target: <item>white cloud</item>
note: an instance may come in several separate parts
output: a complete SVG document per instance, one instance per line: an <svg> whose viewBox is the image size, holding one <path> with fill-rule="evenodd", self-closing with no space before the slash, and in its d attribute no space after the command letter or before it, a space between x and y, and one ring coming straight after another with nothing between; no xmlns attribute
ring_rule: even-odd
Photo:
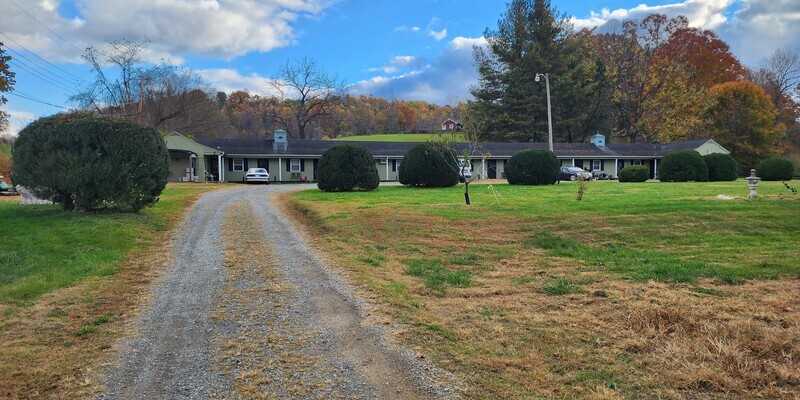
<svg viewBox="0 0 800 400"><path fill-rule="evenodd" d="M268 78L259 75L255 73L248 75L241 75L236 69L206 69L204 70L198 70L194 71L211 84L216 90L228 93L239 90L245 90L252 94L264 96L269 95L273 92L268 83Z"/></svg>
<svg viewBox="0 0 800 400"><path fill-rule="evenodd" d="M438 31L430 30L428 31L428 35L439 41L443 40L447 35L447 30L448 29L444 28L442 30Z"/></svg>
<svg viewBox="0 0 800 400"><path fill-rule="evenodd" d="M729 43L733 52L747 65L753 66L757 65L777 49L786 46L796 46L800 41L800 2L793 0L780 0L768 1L744 0L742 6L734 15L730 23L717 30L721 38Z"/></svg>
<svg viewBox="0 0 800 400"><path fill-rule="evenodd" d="M390 98L394 97L409 100L422 100L442 104L446 102L448 98L464 98L469 96L469 87L478 83L478 74L473 64L472 51L474 46L486 46L486 40L482 38L474 38L456 37L450 41L445 49L431 62L423 65L418 63L421 59L413 56L414 61L408 65L417 65L414 70L395 76L378 76L356 83L349 88L350 93L372 95Z"/></svg>
<svg viewBox="0 0 800 400"><path fill-rule="evenodd" d="M438 18L434 17L430 21L426 29L427 35L434 38L435 40L440 41L447 37L447 29L445 28L437 31L434 27L439 22Z"/></svg>
<svg viewBox="0 0 800 400"><path fill-rule="evenodd" d="M591 12L589 17L584 19L574 17L572 21L577 29L594 27L602 25L611 20L641 19L650 14L657 13L664 14L671 17L682 15L687 17L691 26L713 29L719 27L727 21L725 13L738 0L687 0L683 2L659 6L650 6L642 4L630 9L619 9L613 10L603 9L599 12Z"/></svg>
<svg viewBox="0 0 800 400"><path fill-rule="evenodd" d="M395 33L396 32L408 31L417 32L421 30L422 29L418 26L400 26L394 29Z"/></svg>
<svg viewBox="0 0 800 400"><path fill-rule="evenodd" d="M149 57L153 62L163 57L180 60L183 55L194 54L228 59L254 51L267 51L294 43L295 34L292 24L301 16L316 16L337 0L178 0L140 1L118 0L82 0L77 4L80 15L74 19L67 19L58 14L56 2L49 0L18 1L30 14L74 45L76 49L44 30L21 10L10 4L3 6L0 21L4 33L23 46L43 55L50 60L80 62L81 49L87 46L100 46L108 40L127 39L139 41L151 40ZM8 46L16 47L11 41Z"/></svg>
<svg viewBox="0 0 800 400"><path fill-rule="evenodd" d="M372 72L376 72L381 71L387 74L395 73L402 69L409 69L418 67L425 64L425 58L405 55L395 56L385 65L380 67L368 68L367 71Z"/></svg>
<svg viewBox="0 0 800 400"><path fill-rule="evenodd" d="M0 131L0 136L16 136L19 131L37 118L35 114L25 111L9 109L3 110L9 114L9 123L7 127L4 131Z"/></svg>
<svg viewBox="0 0 800 400"><path fill-rule="evenodd" d="M754 66L780 47L800 43L800 3L796 0L686 0L682 2L660 6L650 6L642 4L630 9L603 9L598 12L593 12L586 18L575 18L571 20L576 29L599 27L607 23L612 26L623 20L632 19L641 19L652 13L660 13L671 17L682 15L687 17L691 26L712 30L730 45L732 51L745 65Z"/></svg>

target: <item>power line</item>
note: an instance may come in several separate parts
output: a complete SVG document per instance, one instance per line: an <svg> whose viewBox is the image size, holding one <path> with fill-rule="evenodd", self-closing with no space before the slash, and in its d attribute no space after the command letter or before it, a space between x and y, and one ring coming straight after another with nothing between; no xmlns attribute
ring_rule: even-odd
<svg viewBox="0 0 800 400"><path fill-rule="evenodd" d="M47 73L53 77L62 81L70 86L74 86L76 82L71 81L67 79L60 75L54 73L37 63L37 62L26 57L21 53L17 51L12 48L7 49L17 56L11 59L27 65L29 65L17 59L21 58L25 60L29 63Z"/></svg>
<svg viewBox="0 0 800 400"><path fill-rule="evenodd" d="M57 66L46 60L34 52L28 49L1 31L0 34L6 38L10 41L31 54L49 65L81 81L85 81L83 79Z"/></svg>
<svg viewBox="0 0 800 400"><path fill-rule="evenodd" d="M55 87L68 92L71 94L75 94L78 90L75 88L71 88L52 79L38 72L34 69L29 66L18 60L13 59L10 60L10 64L29 73L34 76L47 83Z"/></svg>
<svg viewBox="0 0 800 400"><path fill-rule="evenodd" d="M48 31L72 47L76 49L80 54L83 50L74 45L52 30L36 18L23 8L17 4L14 0L9 0L13 4L31 18L38 23Z"/></svg>
<svg viewBox="0 0 800 400"><path fill-rule="evenodd" d="M32 97L18 92L9 92L6 94L18 97L32 101L50 106L62 109L67 109L69 108L57 105L41 100Z"/></svg>

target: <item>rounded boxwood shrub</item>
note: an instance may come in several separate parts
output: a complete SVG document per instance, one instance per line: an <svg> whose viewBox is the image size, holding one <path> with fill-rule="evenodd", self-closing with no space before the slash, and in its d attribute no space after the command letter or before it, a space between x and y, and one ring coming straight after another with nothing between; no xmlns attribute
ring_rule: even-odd
<svg viewBox="0 0 800 400"><path fill-rule="evenodd" d="M769 158L760 162L756 168L756 175L765 181L787 181L792 179L794 168L793 164L790 160L779 158Z"/></svg>
<svg viewBox="0 0 800 400"><path fill-rule="evenodd" d="M708 172L708 181L731 181L736 180L738 173L738 164L729 154L715 153L714 153L703 156L703 158L706 163Z"/></svg>
<svg viewBox="0 0 800 400"><path fill-rule="evenodd" d="M372 190L378 187L380 179L371 153L365 147L347 144L333 146L323 154L318 165L318 188L324 191L351 191L355 189Z"/></svg>
<svg viewBox="0 0 800 400"><path fill-rule="evenodd" d="M544 149L531 149L518 152L511 157L505 168L506 177L509 184L534 185L542 185L553 184L558 180L560 167L559 162L556 157L551 151Z"/></svg>
<svg viewBox="0 0 800 400"><path fill-rule="evenodd" d="M89 210L110 209L135 212L155 203L166 185L169 169L169 155L164 141L155 129L130 121L104 118L85 113L72 113L44 117L30 124L21 131L13 149L15 182L26 187L38 197L51 200L66 210Z"/></svg>
<svg viewBox="0 0 800 400"><path fill-rule="evenodd" d="M459 181L459 171L456 153L448 145L437 143L421 143L407 151L401 163L398 174L399 182L404 185L423 187L450 187L456 185Z"/></svg>
<svg viewBox="0 0 800 400"><path fill-rule="evenodd" d="M696 151L690 150L688 151L678 151L667 154L663 158L658 164L658 178L663 182L687 182L692 181L703 182L708 181L708 172L706 164L702 156Z"/></svg>
<svg viewBox="0 0 800 400"><path fill-rule="evenodd" d="M650 172L648 167L644 165L630 165L622 169L619 174L619 182L645 182L649 178Z"/></svg>

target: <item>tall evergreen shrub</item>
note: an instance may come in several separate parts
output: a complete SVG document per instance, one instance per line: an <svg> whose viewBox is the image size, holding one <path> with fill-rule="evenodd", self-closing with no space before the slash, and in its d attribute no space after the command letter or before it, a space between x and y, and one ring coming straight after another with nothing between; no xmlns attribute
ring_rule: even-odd
<svg viewBox="0 0 800 400"><path fill-rule="evenodd" d="M356 189L370 191L378 187L380 180L372 154L365 147L348 144L341 144L328 149L322 156L318 165L318 188L324 191L352 191Z"/></svg>
<svg viewBox="0 0 800 400"><path fill-rule="evenodd" d="M622 169L619 174L619 182L645 182L649 178L650 172L648 167L643 165L630 165Z"/></svg>
<svg viewBox="0 0 800 400"><path fill-rule="evenodd" d="M703 156L703 157L708 169L708 181L731 181L736 180L739 170L738 163L729 154L713 153Z"/></svg>
<svg viewBox="0 0 800 400"><path fill-rule="evenodd" d="M794 172L794 165L790 160L779 158L768 158L759 163L756 169L756 175L765 181L786 181L791 180Z"/></svg>
<svg viewBox="0 0 800 400"><path fill-rule="evenodd" d="M450 187L456 185L459 181L459 172L456 153L445 144L437 143L423 143L415 146L406 152L400 166L398 177L401 184L422 187Z"/></svg>
<svg viewBox="0 0 800 400"><path fill-rule="evenodd" d="M658 177L661 182L687 182L692 181L703 182L708 181L708 172L706 164L702 156L696 151L691 150L687 151L677 151L667 154L658 164Z"/></svg>
<svg viewBox="0 0 800 400"><path fill-rule="evenodd" d="M543 185L554 184L558 179L560 167L559 162L556 157L551 151L543 149L532 149L520 151L512 156L505 168L506 177L509 184L534 185Z"/></svg>
<svg viewBox="0 0 800 400"><path fill-rule="evenodd" d="M37 197L51 200L66 210L96 210L108 208L123 211L139 211L144 207L154 204L165 187L169 170L169 156L165 143L155 129L131 121L103 118L84 113L72 113L44 117L30 124L21 131L13 147L14 182L30 188Z"/></svg>

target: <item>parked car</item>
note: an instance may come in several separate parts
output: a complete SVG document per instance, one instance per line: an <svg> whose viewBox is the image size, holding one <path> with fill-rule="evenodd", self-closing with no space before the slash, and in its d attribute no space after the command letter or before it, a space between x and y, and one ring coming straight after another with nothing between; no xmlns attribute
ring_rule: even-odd
<svg viewBox="0 0 800 400"><path fill-rule="evenodd" d="M244 178L244 182L247 183L260 182L269 183L269 175L268 171L264 168L249 168Z"/></svg>
<svg viewBox="0 0 800 400"><path fill-rule="evenodd" d="M561 167L559 175L559 180L564 180L577 181L578 177L582 177L588 180L592 180L592 173L584 170L579 167Z"/></svg>

